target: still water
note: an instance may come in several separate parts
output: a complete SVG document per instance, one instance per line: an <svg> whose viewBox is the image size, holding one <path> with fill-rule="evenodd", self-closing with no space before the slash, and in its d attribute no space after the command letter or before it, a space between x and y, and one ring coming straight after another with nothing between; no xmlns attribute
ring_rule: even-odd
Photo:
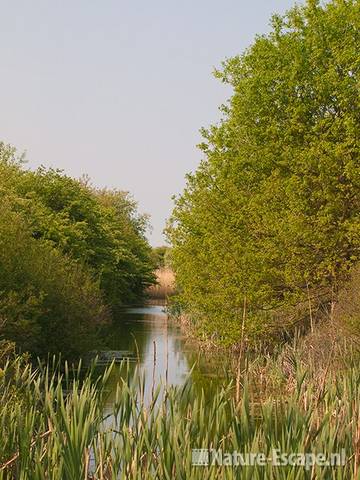
<svg viewBox="0 0 360 480"><path fill-rule="evenodd" d="M160 382L180 386L186 381L191 382L200 390L209 391L225 379L227 369L225 360L214 355L204 355L195 343L190 341L186 338L177 324L168 318L164 305L148 305L126 308L105 332L105 347L99 354L100 360L105 364L114 359L118 360L125 359L134 365L138 365L145 378L145 395L149 393L153 384L157 385ZM110 386L115 394L116 386L121 376L120 369L115 369ZM111 392L109 400L111 402Z"/></svg>

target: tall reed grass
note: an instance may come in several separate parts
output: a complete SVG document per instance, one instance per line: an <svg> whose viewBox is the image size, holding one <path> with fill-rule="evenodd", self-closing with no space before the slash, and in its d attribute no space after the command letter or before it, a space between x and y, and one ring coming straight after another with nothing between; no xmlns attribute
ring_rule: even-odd
<svg viewBox="0 0 360 480"><path fill-rule="evenodd" d="M156 387L150 400L144 398L144 380L140 372L133 377L126 368L118 382L116 394L110 413L104 416L108 380L116 366L112 365L99 375L93 367L84 377L81 365L73 372L67 366L61 371L53 366L36 369L16 359L7 362L0 373L0 479L38 480L141 479L182 479L344 479L359 478L360 444L360 371L355 367L318 383L308 372L300 367L295 371L296 384L287 397L273 395L261 403L253 401L247 378L243 377L241 401L237 404L234 393L234 385L230 382L209 398L203 393L199 395L188 381L183 387ZM276 467L269 463L264 466L244 467L192 466L192 450L196 448L212 448L230 452L263 452L269 456L274 448L286 452L319 452L329 455L345 449L347 460L345 466L332 468L315 466L308 470L301 467Z"/></svg>
<svg viewBox="0 0 360 480"><path fill-rule="evenodd" d="M148 296L152 299L157 299L166 300L170 296L174 294L175 286L175 279L174 272L170 268L164 267L159 268L155 271L157 283L149 287L147 291Z"/></svg>

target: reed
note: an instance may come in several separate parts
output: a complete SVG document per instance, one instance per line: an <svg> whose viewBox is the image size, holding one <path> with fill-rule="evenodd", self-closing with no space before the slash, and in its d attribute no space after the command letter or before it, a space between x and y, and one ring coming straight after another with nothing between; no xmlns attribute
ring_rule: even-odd
<svg viewBox="0 0 360 480"><path fill-rule="evenodd" d="M16 359L6 363L0 374L0 479L55 479L59 480L122 479L230 479L234 478L255 479L346 479L359 478L358 469L360 458L360 371L354 366L339 374L316 379L313 373L296 366L295 374L296 383L286 397L273 395L261 401L253 396L249 377L243 375L240 403L235 400L235 385L231 382L221 388L210 398L195 392L190 381L180 388L155 386L151 400L144 398L144 379L140 373L131 376L125 364L117 386L116 396L111 412L104 416L104 404L107 394L107 381L115 368L113 364L98 376L94 367L84 375L81 366L73 371L67 366L61 371L53 366L36 369ZM274 467L270 462L263 466L236 468L212 466L198 467L192 465L192 452L193 448L212 448L230 452L264 452L269 456L275 447L283 452L320 452L328 455L346 449L347 463L341 467L313 467L309 470L299 467Z"/></svg>
<svg viewBox="0 0 360 480"><path fill-rule="evenodd" d="M147 292L148 296L152 299L157 299L166 300L170 296L174 294L175 286L175 279L173 271L169 268L163 267L156 270L155 274L156 274L157 283L149 288Z"/></svg>

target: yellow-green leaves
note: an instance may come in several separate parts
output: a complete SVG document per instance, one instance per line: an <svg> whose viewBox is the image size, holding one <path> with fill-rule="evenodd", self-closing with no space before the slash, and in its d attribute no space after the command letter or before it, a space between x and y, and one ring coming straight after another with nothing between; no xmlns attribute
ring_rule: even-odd
<svg viewBox="0 0 360 480"><path fill-rule="evenodd" d="M197 171L189 177L186 189L176 202L168 233L173 246L173 264L176 271L181 303L194 317L201 330L229 344L238 341L241 305L245 296L249 300L248 332L269 332L271 322L264 321L265 313L288 308L306 300L306 284L317 298L326 303L326 289L333 291L360 253L360 169L359 160L360 95L359 80L360 58L360 5L358 1L334 0L324 5L314 1L293 9L284 17L273 17L273 30L269 35L258 37L242 55L227 60L216 75L233 87L233 95L223 110L224 117L221 123L203 132L204 139L201 148L205 156Z"/></svg>

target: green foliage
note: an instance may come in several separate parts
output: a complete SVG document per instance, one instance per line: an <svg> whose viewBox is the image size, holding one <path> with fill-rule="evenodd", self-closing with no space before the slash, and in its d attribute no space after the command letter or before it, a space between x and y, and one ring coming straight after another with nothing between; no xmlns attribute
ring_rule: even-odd
<svg viewBox="0 0 360 480"><path fill-rule="evenodd" d="M106 234L110 241L111 247L109 251L109 261L104 263L101 282L103 288L111 305L116 306L133 303L141 299L147 287L155 283L154 269L155 265L152 258L152 250L145 237L145 233L148 223L147 216L138 214L136 202L131 198L127 192L102 189L93 192L99 204Z"/></svg>
<svg viewBox="0 0 360 480"><path fill-rule="evenodd" d="M315 293L320 289L324 299L330 290L334 291L352 264L360 258L360 196L359 139L360 110L359 93L360 5L358 1L334 0L322 6L313 0L290 10L286 16L273 18L273 29L269 35L257 37L253 45L240 56L227 60L216 74L222 81L231 85L234 92L228 104L222 107L224 117L220 124L203 131L204 142L200 146L205 156L197 171L187 177L187 188L178 199L167 231L173 247L173 262L183 308L189 312L200 330L226 343L236 342L240 338L244 301L247 305L246 334L256 337L274 327L272 311L306 301L307 292Z"/></svg>
<svg viewBox="0 0 360 480"><path fill-rule="evenodd" d="M98 191L86 182L73 179L56 170L40 168L34 172L24 169L24 158L17 155L16 150L0 142L0 272L0 328L3 321L2 335L16 342L18 346L36 353L61 350L72 354L70 343L77 349L81 344L82 332L91 331L109 309L115 310L118 306L134 302L141 298L146 288L155 281L153 274L154 265L151 258L151 249L145 237L147 218L138 214L136 204L127 192L103 190Z"/></svg>
<svg viewBox="0 0 360 480"><path fill-rule="evenodd" d="M10 210L4 203L0 208L0 325L0 333L2 337L15 342L20 349L40 355L46 352L63 351L67 357L73 357L87 350L91 345L91 333L95 333L95 327L106 320L108 316L102 300L102 296L98 284L80 264L66 257L43 240L37 240L32 237L30 228L19 214Z"/></svg>
<svg viewBox="0 0 360 480"><path fill-rule="evenodd" d="M157 268L169 267L171 262L170 263L171 250L172 249L167 246L161 246L157 247L152 248L152 254L153 260Z"/></svg>
<svg viewBox="0 0 360 480"><path fill-rule="evenodd" d="M338 323L342 325L347 331L347 336L352 333L358 337L360 334L360 265L356 265L350 273L348 281L343 285L339 293L335 311L335 317Z"/></svg>
<svg viewBox="0 0 360 480"><path fill-rule="evenodd" d="M295 386L287 396L271 396L260 404L258 392L253 397L246 377L241 402L237 403L234 398L232 382L216 390L210 398L198 393L191 383L179 388L155 386L152 399L143 399L144 380L140 374L129 375L129 369L118 381L115 399L104 414L107 383L111 375L120 375L113 365L95 381L92 370L85 376L80 376L80 368L74 372L65 369L65 376L49 367L36 372L16 359L6 365L0 378L0 479L39 479L69 480L89 478L96 479L127 479L219 480L242 478L258 480L269 479L301 479L320 478L344 480L356 477L358 425L360 397L360 381L358 369L354 367L333 377L318 379L318 371L310 372L302 369L295 357L294 364ZM192 449L213 449L231 453L263 453L270 459L275 448L284 454L309 453L324 454L329 461L331 455L345 451L345 462L339 466L299 465L278 466L267 460L264 465L219 467L214 465L200 467L192 465Z"/></svg>

